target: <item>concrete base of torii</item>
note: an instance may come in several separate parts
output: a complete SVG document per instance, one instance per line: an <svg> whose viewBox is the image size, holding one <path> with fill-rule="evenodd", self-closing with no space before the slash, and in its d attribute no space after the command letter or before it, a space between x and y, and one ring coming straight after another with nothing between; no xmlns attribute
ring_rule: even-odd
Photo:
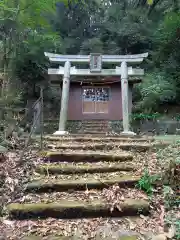
<svg viewBox="0 0 180 240"><path fill-rule="evenodd" d="M69 135L69 132L65 131L56 131L56 132L52 134L58 136Z"/></svg>

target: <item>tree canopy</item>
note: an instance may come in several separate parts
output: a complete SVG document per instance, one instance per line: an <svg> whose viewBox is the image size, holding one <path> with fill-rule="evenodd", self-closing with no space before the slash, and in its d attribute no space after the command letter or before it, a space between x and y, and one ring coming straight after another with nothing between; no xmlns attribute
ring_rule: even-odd
<svg viewBox="0 0 180 240"><path fill-rule="evenodd" d="M46 72L49 64L43 55L44 51L56 52L66 54L88 54L91 52L97 52L109 54L133 54L142 53L147 51L150 55L143 67L144 67L147 73L143 82L135 88L134 98L136 111L157 111L159 106L165 103L179 103L180 97L180 82L179 78L180 58L179 46L180 42L180 9L180 0L174 0L99 0L87 1L79 0L73 1L65 0L59 1L53 0L40 1L28 0L3 0L0 4L0 14L1 28L0 26L1 71L4 75L4 86L8 81L8 86L20 84L23 89L21 98L25 99L28 96L36 97L36 84L43 84L49 88L45 79ZM7 79L14 79L10 81Z"/></svg>

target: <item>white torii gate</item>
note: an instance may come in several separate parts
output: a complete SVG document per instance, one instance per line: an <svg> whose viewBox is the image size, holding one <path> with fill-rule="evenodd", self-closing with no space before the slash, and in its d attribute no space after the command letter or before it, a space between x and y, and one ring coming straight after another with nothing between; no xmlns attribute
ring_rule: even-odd
<svg viewBox="0 0 180 240"><path fill-rule="evenodd" d="M115 76L120 76L121 78L122 99L123 131L121 134L126 135L135 135L135 133L130 131L129 126L128 90L129 90L128 81L128 76L141 76L145 74L143 69L128 67L128 63L141 63L148 55L148 53L133 55L102 55L98 54L84 55L62 55L50 53L45 52L45 56L49 58L50 62L55 63L65 63L64 67L60 67L57 69L48 69L48 74L53 75L63 75L63 84L62 91L61 106L59 124L59 129L53 135L64 135L69 133L65 129L66 127L69 95L70 81L70 76ZM90 63L90 69L78 69L75 67L71 67L71 63ZM113 64L117 63L122 65L120 67L118 66L114 69L102 69L102 63L109 63Z"/></svg>

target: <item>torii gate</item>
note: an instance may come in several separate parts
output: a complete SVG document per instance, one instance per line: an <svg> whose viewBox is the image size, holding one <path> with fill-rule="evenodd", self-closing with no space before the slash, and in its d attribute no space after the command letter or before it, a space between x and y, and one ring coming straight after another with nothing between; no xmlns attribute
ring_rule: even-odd
<svg viewBox="0 0 180 240"><path fill-rule="evenodd" d="M122 107L123 125L123 130L122 135L135 135L135 133L130 131L129 126L129 119L128 96L128 92L129 88L128 83L128 76L141 76L145 74L143 69L128 67L128 63L132 64L135 63L141 63L144 59L144 58L148 57L148 53L133 55L103 55L95 53L90 55L62 55L50 53L45 52L45 56L48 57L50 62L55 63L65 63L64 67L60 67L57 69L48 69L48 74L63 75L63 82L61 102L61 106L59 124L59 129L53 135L64 135L69 133L66 130L67 115L68 109L68 105L70 82L70 76L121 76ZM90 69L78 69L74 67L71 67L71 63L90 63ZM102 69L102 63L121 64L121 66L118 66L114 69Z"/></svg>

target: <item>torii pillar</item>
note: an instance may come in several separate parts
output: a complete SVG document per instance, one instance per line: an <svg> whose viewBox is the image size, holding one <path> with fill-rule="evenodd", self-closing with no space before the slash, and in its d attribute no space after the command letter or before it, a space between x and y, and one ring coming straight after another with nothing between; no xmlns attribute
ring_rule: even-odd
<svg viewBox="0 0 180 240"><path fill-rule="evenodd" d="M71 64L68 60L67 62L66 60L64 70L63 84L62 91L61 102L61 106L59 122L59 127L58 131L55 132L54 135L66 135L69 133L66 130L67 115L68 111L69 92L70 84L70 72Z"/></svg>
<svg viewBox="0 0 180 240"><path fill-rule="evenodd" d="M137 135L134 132L130 131L129 116L129 98L128 94L129 92L128 75L128 68L126 60L121 63L121 88L122 102L122 106L123 124L123 132L121 132L121 135L130 136L132 136Z"/></svg>

